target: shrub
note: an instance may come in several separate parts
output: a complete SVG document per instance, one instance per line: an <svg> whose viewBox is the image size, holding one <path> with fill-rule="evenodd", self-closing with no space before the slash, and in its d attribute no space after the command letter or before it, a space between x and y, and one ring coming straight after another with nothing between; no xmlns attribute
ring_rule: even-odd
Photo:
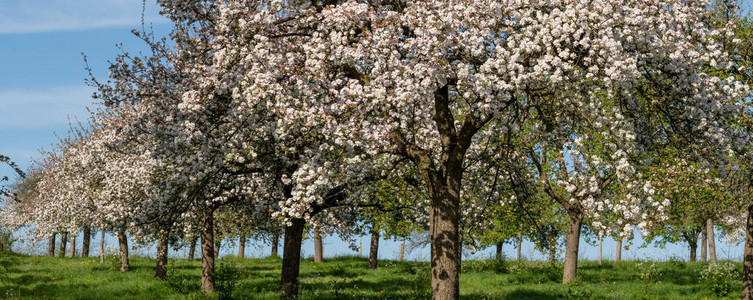
<svg viewBox="0 0 753 300"><path fill-rule="evenodd" d="M0 253L4 253L11 252L11 247L14 241L15 241L12 236L12 233L8 230L1 228L0 229Z"/></svg>
<svg viewBox="0 0 753 300"><path fill-rule="evenodd" d="M220 300L232 299L232 295L238 280L240 279L240 273L233 260L226 259L222 259L216 271L215 276L215 285L216 291Z"/></svg>
<svg viewBox="0 0 753 300"><path fill-rule="evenodd" d="M737 271L734 265L730 262L722 262L717 264L711 264L701 272L701 278L703 281L703 285L709 290L713 292L715 296L719 297L728 295L732 288L732 284L737 276Z"/></svg>

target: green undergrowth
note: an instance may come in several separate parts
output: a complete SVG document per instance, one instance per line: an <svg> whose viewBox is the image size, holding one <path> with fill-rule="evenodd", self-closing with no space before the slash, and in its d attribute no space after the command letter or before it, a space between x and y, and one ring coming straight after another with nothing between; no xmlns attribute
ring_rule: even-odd
<svg viewBox="0 0 753 300"><path fill-rule="evenodd" d="M200 293L200 260L171 259L168 265L168 280L160 281L153 279L154 259L135 257L131 259L131 272L118 272L117 257L110 257L101 265L98 258L67 258L26 256L15 254L0 254L0 299L278 299L281 264L280 258L252 259L221 258L217 262L217 292L207 295ZM566 285L561 284L562 264L534 261L464 260L461 284L461 299L738 299L742 289L741 282L742 264L725 262L725 267L708 269L708 263L664 262L605 262L601 265L590 261L580 262L577 280ZM310 259L302 260L299 293L301 299L427 299L430 295L430 277L429 264L425 262L407 262L381 261L377 270L369 270L367 258L351 257L337 257L316 265Z"/></svg>

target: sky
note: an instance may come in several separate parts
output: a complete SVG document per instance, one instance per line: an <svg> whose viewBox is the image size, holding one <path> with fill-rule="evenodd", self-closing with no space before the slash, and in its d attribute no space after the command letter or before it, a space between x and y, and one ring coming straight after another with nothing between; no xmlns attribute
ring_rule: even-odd
<svg viewBox="0 0 753 300"><path fill-rule="evenodd" d="M0 0L0 153L8 156L25 170L33 159L40 159L39 149L51 149L58 136L65 136L71 121L87 119L87 108L95 105L90 98L94 90L84 82L88 77L82 54L86 55L95 76L100 80L107 80L108 62L123 50L133 53L146 50L142 42L131 34L131 29L142 27L142 0ZM636 259L649 258L665 260L675 257L686 259L689 252L686 245L668 245L666 249L632 247L623 253L623 259ZM166 35L170 29L169 22L158 14L159 8L153 1L147 1L143 11L146 26L152 26L158 35ZM324 239L325 257L359 254L337 237L329 236ZM717 240L719 259L742 260L742 246L725 244ZM399 242L383 240L380 249L380 258L395 259L399 248ZM270 254L270 246L252 241L247 245L246 256L261 257ZM581 241L580 258L597 259L597 247ZM532 259L545 259L544 255L537 253L529 242L523 244L523 256ZM607 237L603 245L605 259L613 259L616 242ZM430 252L425 248L407 254L406 259L427 260ZM313 244L310 239L304 242L302 256L313 256ZM504 248L506 257L515 257L515 247L507 243ZM363 244L365 256L368 252L369 237L361 237L355 245ZM491 257L493 248L466 257ZM11 169L0 165L0 178L12 175ZM154 255L153 246L135 252L144 255ZM236 253L234 249L224 246L221 255ZM115 242L111 235L105 240L113 250ZM186 255L184 250L172 251L173 256ZM21 244L19 250L28 250L31 245ZM742 7L749 9L750 0L746 0ZM91 242L98 243L99 233ZM635 244L639 246L642 242L639 237Z"/></svg>

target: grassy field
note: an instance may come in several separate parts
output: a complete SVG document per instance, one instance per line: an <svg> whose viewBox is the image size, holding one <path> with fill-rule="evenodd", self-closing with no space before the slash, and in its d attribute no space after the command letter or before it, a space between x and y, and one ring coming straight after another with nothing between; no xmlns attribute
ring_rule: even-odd
<svg viewBox="0 0 753 300"><path fill-rule="evenodd" d="M136 257L131 260L132 272L119 273L117 257L109 257L104 264L100 264L98 258L64 258L34 257L12 254L0 254L0 299L277 299L281 260L276 258L239 260L229 257L218 260L218 292L207 296L198 292L200 284L200 262L177 259L170 259L167 281L153 280L154 259ZM598 264L594 262L581 262L577 281L567 285L558 284L561 279L561 263L489 261L464 261L461 279L461 299L720 299L726 290L730 293L725 298L738 299L741 292L741 264L735 263L732 270L722 275L702 277L702 272L707 269L707 263L665 262L627 262ZM368 259L352 257L331 258L320 264L307 260L302 263L300 294L301 299L425 299L429 297L430 277L427 263L382 261L378 270L368 270Z"/></svg>

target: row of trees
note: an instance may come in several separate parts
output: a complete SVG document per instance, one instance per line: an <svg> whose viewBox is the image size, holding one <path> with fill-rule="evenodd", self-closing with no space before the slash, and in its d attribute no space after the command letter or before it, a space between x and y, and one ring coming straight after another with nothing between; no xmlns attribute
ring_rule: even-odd
<svg viewBox="0 0 753 300"><path fill-rule="evenodd" d="M373 236L404 237L417 230L429 233L433 299L458 299L462 249L495 246L524 233L542 249L553 254L565 235L564 284L575 278L582 226L597 234L631 238L634 226L662 237L686 235L691 249L701 227L713 236L713 220L725 220L725 228L741 228L740 211L749 204L747 189L730 188L749 181L750 74L748 29L732 3L695 1L411 1L253 0L211 1L159 0L163 12L176 26L168 39L158 39L148 32L133 32L151 47L150 54L122 54L113 61L108 82L91 79L102 102L86 125L78 125L37 163L3 212L5 226L33 225L38 237L54 237L54 233L96 229L115 232L126 260L128 234L141 243L158 242L157 277L164 279L168 245L201 238L202 291L213 291L216 235L245 239L251 232L274 240L284 234L281 297L296 298L301 245L305 228L347 238L367 232ZM746 259L746 280L753 284L753 255ZM745 251L753 251L753 237Z"/></svg>

